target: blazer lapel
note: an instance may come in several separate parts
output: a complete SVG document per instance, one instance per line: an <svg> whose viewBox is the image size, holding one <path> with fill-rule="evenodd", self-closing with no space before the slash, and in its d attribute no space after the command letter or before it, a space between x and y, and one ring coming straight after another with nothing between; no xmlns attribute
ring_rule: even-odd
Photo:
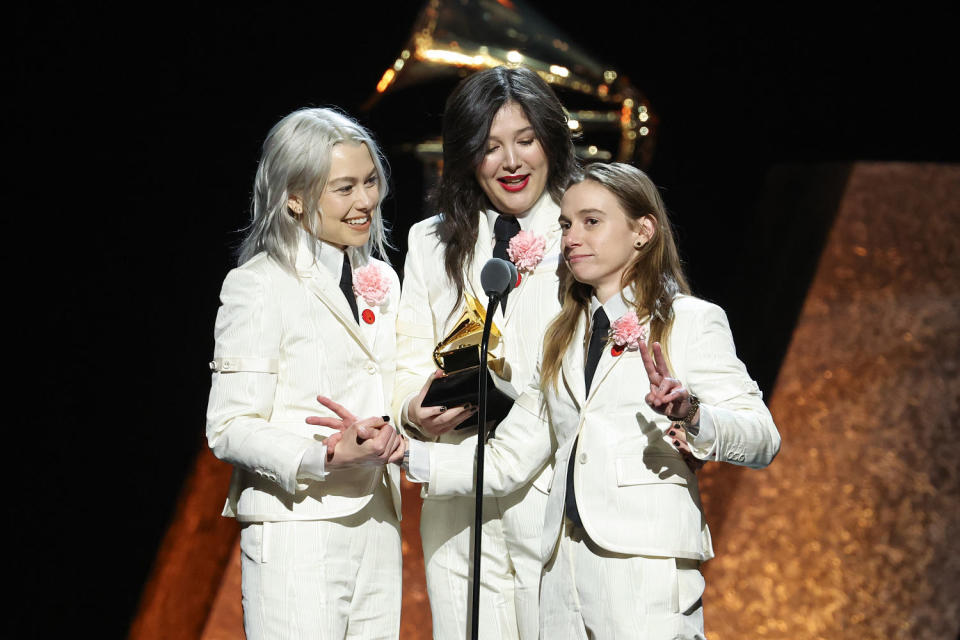
<svg viewBox="0 0 960 640"><path fill-rule="evenodd" d="M588 404L595 395L611 372L625 356L626 351L619 356L612 356L609 343L604 349L597 367L591 386L590 394L587 400Z"/></svg>
<svg viewBox="0 0 960 640"><path fill-rule="evenodd" d="M339 287L339 281L335 282L331 274L322 266L314 262L312 254L307 248L306 255L302 243L297 262L298 274L305 287L321 300L334 316L361 347L373 360L378 361L370 344L361 331L345 298Z"/></svg>
<svg viewBox="0 0 960 640"><path fill-rule="evenodd" d="M545 247L542 261L532 272L522 274L520 285L509 295L507 307L504 320L508 320L519 305L517 300L528 283L530 277L542 271L556 272L557 263L556 257L559 256L561 232L558 220L559 208L553 201L549 193L545 191L538 202L530 213L531 219L527 230L532 233L545 239Z"/></svg>
<svg viewBox="0 0 960 640"><path fill-rule="evenodd" d="M563 356L561 370L567 390L579 410L584 405L586 392L585 387L584 349L583 338L586 326L584 317L581 317L570 345Z"/></svg>
<svg viewBox="0 0 960 640"><path fill-rule="evenodd" d="M612 340L605 348L600 360L592 382L590 396L587 400L589 402L594 396L596 391L603 383L613 370L622 360L641 357L637 352L624 351L618 356L613 356L611 352L612 344ZM649 385L646 375L645 370L641 367L643 379L637 381L642 389L646 389ZM644 326L649 336L649 320Z"/></svg>
<svg viewBox="0 0 960 640"><path fill-rule="evenodd" d="M478 224L478 235L474 250L474 260L468 271L468 277L465 283L465 290L470 292L486 310L489 300L481 284L481 272L487 261L492 258L491 232L487 221L485 212L480 212ZM494 315L494 323L499 327L503 327L503 317L501 306L497 305Z"/></svg>

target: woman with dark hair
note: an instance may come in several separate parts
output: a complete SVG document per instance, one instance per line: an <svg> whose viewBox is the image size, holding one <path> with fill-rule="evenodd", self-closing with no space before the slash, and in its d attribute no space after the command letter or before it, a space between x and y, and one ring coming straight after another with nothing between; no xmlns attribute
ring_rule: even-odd
<svg viewBox="0 0 960 640"><path fill-rule="evenodd" d="M564 193L560 216L563 260L562 309L546 331L539 370L487 444L483 488L486 496L510 495L538 474L548 460L554 463L542 539L543 576L540 594L540 637L552 640L586 640L590 638L703 639L701 563L714 556L695 477L679 448L698 458L758 468L768 465L779 451L780 437L759 390L737 357L724 310L690 295L663 203L653 183L640 170L625 164L592 164ZM410 441L410 466L427 451L427 498L470 495L474 490L474 453L456 445Z"/></svg>
<svg viewBox="0 0 960 640"><path fill-rule="evenodd" d="M437 344L446 336L472 296L486 306L487 300L479 283L480 268L493 256L513 260L521 272L521 282L495 314L494 322L503 336L493 354L504 357L511 370L509 384L519 392L533 376L544 330L560 308L557 295L560 230L557 221L562 190L578 170L565 111L551 88L530 69L498 67L470 75L450 95L443 115L443 173L435 195L437 215L414 225L410 232L397 327L398 368L394 398L394 415L401 415L407 432L415 437L475 450L476 429L454 430L477 410L474 406L427 407L421 403L437 368L431 356ZM542 566L539 549L550 469L545 464L531 481L508 495L485 500L479 631L484 639L537 638L539 581ZM421 532L435 639L466 638L470 628L472 523L475 515L473 498L425 499L421 516Z"/></svg>

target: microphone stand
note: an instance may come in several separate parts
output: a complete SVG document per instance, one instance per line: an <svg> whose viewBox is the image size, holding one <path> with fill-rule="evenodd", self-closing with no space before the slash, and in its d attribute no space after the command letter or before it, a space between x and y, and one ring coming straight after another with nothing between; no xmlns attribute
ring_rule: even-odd
<svg viewBox="0 0 960 640"><path fill-rule="evenodd" d="M502 298L502 294L489 295L488 304L481 342L479 387L478 392L478 431L476 461L475 500L475 517L473 543L473 570L472 595L471 640L478 640L480 581L481 553L481 538L483 499L484 458L485 454L488 369L487 356L493 316L497 306Z"/></svg>

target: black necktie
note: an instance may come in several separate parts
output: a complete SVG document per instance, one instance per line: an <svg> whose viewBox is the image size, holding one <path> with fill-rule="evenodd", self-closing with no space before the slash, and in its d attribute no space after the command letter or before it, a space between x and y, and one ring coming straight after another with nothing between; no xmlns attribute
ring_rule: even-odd
<svg viewBox="0 0 960 640"><path fill-rule="evenodd" d="M340 284L340 288L349 304L356 322L359 324L359 315L355 295L353 289L352 272L348 256L344 253Z"/></svg>
<svg viewBox="0 0 960 640"><path fill-rule="evenodd" d="M585 366L585 379L586 395L589 395L592 381L600 358L608 340L608 335L610 327L610 323L608 318L602 307L599 307L594 314L591 329L591 334Z"/></svg>
<svg viewBox="0 0 960 640"><path fill-rule="evenodd" d="M610 325L609 319L601 306L594 314L591 330L591 334L585 366L585 378L586 394L588 397L594 374L603 351L607 343ZM573 446L568 463L566 478L565 509L567 517L578 527L582 528L582 521L579 514L574 489L574 467L578 442L578 437Z"/></svg>
<svg viewBox="0 0 960 640"><path fill-rule="evenodd" d="M507 215L500 215L497 219L494 225L494 229L495 243L492 257L510 261L507 252L510 240L520 232L520 224L516 217ZM506 312L507 294L501 300L501 308L504 313Z"/></svg>
<svg viewBox="0 0 960 640"><path fill-rule="evenodd" d="M493 257L509 260L507 250L510 240L520 232L520 224L515 216L504 215L500 215L497 219L494 225L494 231L495 243L493 251Z"/></svg>

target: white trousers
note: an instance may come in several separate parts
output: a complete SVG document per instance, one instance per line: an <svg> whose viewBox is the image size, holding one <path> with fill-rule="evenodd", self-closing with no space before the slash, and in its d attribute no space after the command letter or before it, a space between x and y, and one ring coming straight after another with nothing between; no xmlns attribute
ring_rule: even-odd
<svg viewBox="0 0 960 640"><path fill-rule="evenodd" d="M369 503L355 515L331 520L285 521L244 524L241 533L242 593L245 632L248 640L273 639L394 639L398 637L401 605L402 556L399 525L386 486L379 486Z"/></svg>
<svg viewBox="0 0 960 640"><path fill-rule="evenodd" d="M537 640L539 624L538 599L541 570L540 547L547 496L529 484L525 489L503 498L485 498L483 507L482 546L479 636L482 640ZM473 497L445 499L428 499L424 501L421 514L421 535L435 640L460 640L470 637L472 592L472 526L474 521L475 501Z"/></svg>
<svg viewBox="0 0 960 640"><path fill-rule="evenodd" d="M554 555L546 565L542 582L540 610L541 638L552 640L705 640L701 598L705 586L697 561L671 558L622 555L602 550L568 522Z"/></svg>

